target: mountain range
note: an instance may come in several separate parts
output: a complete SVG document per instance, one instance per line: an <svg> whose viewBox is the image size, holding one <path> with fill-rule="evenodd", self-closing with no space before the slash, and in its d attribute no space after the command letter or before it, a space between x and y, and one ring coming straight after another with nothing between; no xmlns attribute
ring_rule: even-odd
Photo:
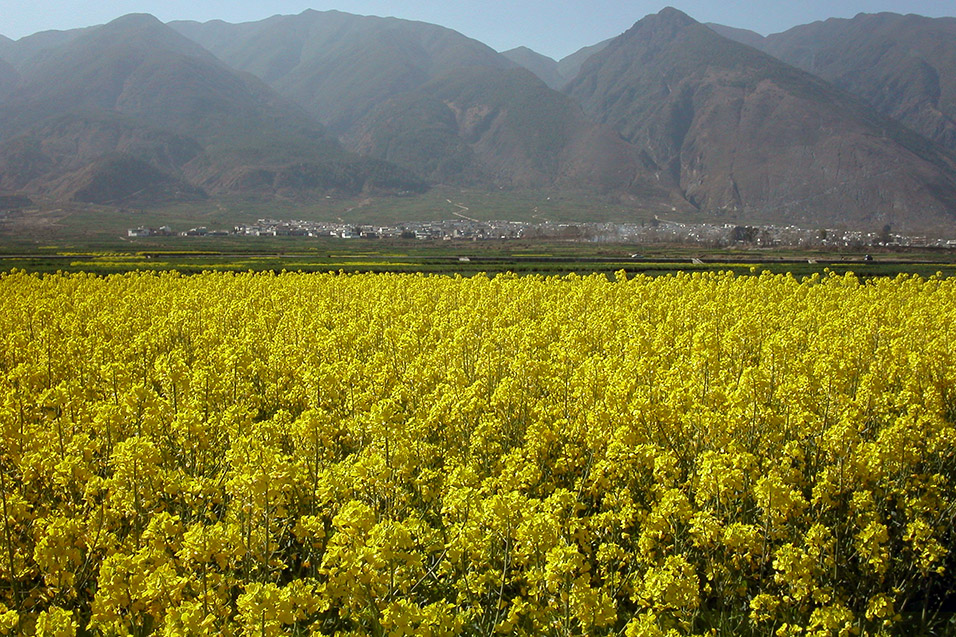
<svg viewBox="0 0 956 637"><path fill-rule="evenodd" d="M796 27L785 32L764 37L750 31L714 26L719 33L764 51L783 61L812 73L853 94L881 112L902 122L914 130L951 150L956 149L956 18L928 18L920 16L880 13L859 15L852 19L832 19Z"/></svg>
<svg viewBox="0 0 956 637"><path fill-rule="evenodd" d="M856 227L889 224L910 229L898 211L919 209L922 224L943 227L953 219L956 162L947 153L820 79L754 49L728 40L677 10L667 9L643 20L586 61L577 77L564 89L598 121L612 127L631 143L645 150L658 169L673 176L688 202L719 217L722 213L744 211L747 217L768 214L813 226L833 219Z"/></svg>
<svg viewBox="0 0 956 637"><path fill-rule="evenodd" d="M144 203L236 192L274 196L286 191L323 193L331 188L353 193L367 189L420 190L425 186L417 177L395 166L349 153L301 108L279 95L255 76L234 71L201 46L149 15L130 15L70 38L22 62L17 70L20 79L0 103L0 189L99 203L138 201Z"/></svg>
<svg viewBox="0 0 956 637"><path fill-rule="evenodd" d="M670 7L645 18L620 35L556 61L523 47L502 53L447 28L419 22L316 11L241 24L160 21L148 15L129 15L99 27L37 34L15 41L0 37L0 196L24 195L39 201L73 200L112 205L146 205L229 195L306 200L332 193L412 196L436 185L494 189L566 189L614 198L644 215L649 211L676 218L688 213L730 223L795 223L812 227L892 228L901 232L956 232L956 20L880 14L810 24L768 37L715 24L705 25Z"/></svg>

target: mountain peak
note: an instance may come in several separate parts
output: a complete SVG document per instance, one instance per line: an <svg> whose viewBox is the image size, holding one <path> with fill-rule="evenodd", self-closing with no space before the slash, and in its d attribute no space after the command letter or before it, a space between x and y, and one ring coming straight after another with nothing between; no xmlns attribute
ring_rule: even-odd
<svg viewBox="0 0 956 637"><path fill-rule="evenodd" d="M132 30L149 29L166 26L162 22L151 14L139 13L131 13L115 19L103 26L111 30Z"/></svg>
<svg viewBox="0 0 956 637"><path fill-rule="evenodd" d="M215 57L197 43L179 33L150 14L135 13L125 15L99 27L92 28L82 33L72 42L77 48L77 52L83 52L94 62L99 55L106 55L109 50L111 55L121 48L126 48L128 57L134 51L154 51L162 50L185 54L198 58L211 60Z"/></svg>
<svg viewBox="0 0 956 637"><path fill-rule="evenodd" d="M87 47L87 52L94 58L107 48L126 47L130 50L148 50L158 48L171 51L183 52L196 57L213 57L198 44L182 35L150 14L132 13L118 18L102 26L89 29L77 37L73 42L82 48Z"/></svg>
<svg viewBox="0 0 956 637"><path fill-rule="evenodd" d="M833 223L834 217L861 227L877 227L878 219L924 227L952 224L952 208L956 195L956 170L944 154L815 77L783 63L766 54L723 37L674 9L645 18L588 61L577 76L564 90L600 123L608 124L632 144L644 149L653 164L679 184L685 200L703 212L719 217L756 211L808 224ZM840 148L863 148L854 169L845 169ZM858 55L855 51L827 57L840 60Z"/></svg>
<svg viewBox="0 0 956 637"><path fill-rule="evenodd" d="M501 53L501 54L522 66L525 66L522 60L534 60L540 63L557 66L557 61L547 56L537 52L525 46L520 46Z"/></svg>
<svg viewBox="0 0 956 637"><path fill-rule="evenodd" d="M525 46L520 46L511 50L502 52L502 55L518 65L527 69L536 75L550 87L557 89L568 81L558 72L558 62Z"/></svg>
<svg viewBox="0 0 956 637"><path fill-rule="evenodd" d="M643 40L654 39L665 41L674 37L685 29L698 24L696 20L679 10L672 7L666 7L656 14L648 15L636 23L625 33L621 39L626 40L635 38Z"/></svg>
<svg viewBox="0 0 956 637"><path fill-rule="evenodd" d="M666 22L675 24L679 24L684 26L697 23L696 21L685 13L673 7L666 7L656 14L657 18Z"/></svg>

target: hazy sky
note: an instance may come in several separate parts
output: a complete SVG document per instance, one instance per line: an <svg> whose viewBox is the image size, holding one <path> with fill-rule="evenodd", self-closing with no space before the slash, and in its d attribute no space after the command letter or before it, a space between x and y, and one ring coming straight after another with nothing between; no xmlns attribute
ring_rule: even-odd
<svg viewBox="0 0 956 637"><path fill-rule="evenodd" d="M357 14L391 16L437 23L479 40L500 51L522 45L559 59L580 48L619 34L646 15L667 6L667 0L450 0L336 0L331 2L290 0L94 0L42 0L35 2L20 0L0 0L0 34L16 39L42 30L65 29L104 23L127 13L150 13L164 21L187 19L203 21L217 19L233 22L257 20L276 14L294 14L309 8L319 10L336 9ZM956 16L956 0L775 0L760 2L752 0L671 0L671 4L701 22L717 22L766 34L782 31L796 25L831 17L851 17L857 13L886 11L921 14L934 17Z"/></svg>

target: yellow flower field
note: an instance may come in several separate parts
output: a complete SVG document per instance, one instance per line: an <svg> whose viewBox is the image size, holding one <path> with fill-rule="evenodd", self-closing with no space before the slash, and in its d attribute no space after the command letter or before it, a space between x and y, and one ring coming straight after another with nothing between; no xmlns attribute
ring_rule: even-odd
<svg viewBox="0 0 956 637"><path fill-rule="evenodd" d="M705 635L853 635L951 633L956 602L956 280L907 277L861 282L851 275L736 277L728 273L651 278L375 275L230 274L26 275L0 275L0 515L0 634L79 635Z"/></svg>

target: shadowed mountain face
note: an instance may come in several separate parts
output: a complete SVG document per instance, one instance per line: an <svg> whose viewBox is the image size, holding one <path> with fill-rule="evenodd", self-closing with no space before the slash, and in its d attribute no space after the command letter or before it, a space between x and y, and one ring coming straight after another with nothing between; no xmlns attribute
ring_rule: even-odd
<svg viewBox="0 0 956 637"><path fill-rule="evenodd" d="M350 141L354 150L410 167L436 181L473 183L490 182L498 186L537 186L558 184L642 195L657 204L676 200L674 189L661 182L641 162L639 153L611 130L588 120L575 102L551 90L525 69L499 69L471 67L432 81L410 95L390 100L365 118Z"/></svg>
<svg viewBox="0 0 956 637"><path fill-rule="evenodd" d="M591 56L602 51L612 42L613 38L585 47L584 47L560 60L558 63L558 71L565 80L565 84L575 78L580 71L582 66Z"/></svg>
<svg viewBox="0 0 956 637"><path fill-rule="evenodd" d="M208 49L232 67L256 75L284 96L294 101L336 133L342 133L385 100L412 90L435 78L464 66L515 67L513 63L487 46L444 27L399 19L356 16L335 11L321 12L309 10L296 16L278 16L259 22L243 24L174 22L171 26Z"/></svg>
<svg viewBox="0 0 956 637"><path fill-rule="evenodd" d="M812 73L857 96L886 114L951 150L956 150L956 18L931 19L919 16L883 13L879 14L861 14L852 19L833 19L797 27L782 33L769 36L763 41L762 49L780 59Z"/></svg>
<svg viewBox="0 0 956 637"><path fill-rule="evenodd" d="M69 199L83 189L88 201L104 202L124 199L118 196L123 189L115 185L110 186L110 193L93 194L98 189L90 185L100 173L110 173L113 182L121 182L123 166L131 168L129 183L138 186L126 194L137 193L139 200L147 199L147 193L156 201L181 198L177 193L191 199L201 195L199 189L188 185L182 177L183 167L202 155L203 150L199 143L191 138L149 128L117 115L102 112L71 113L51 119L0 145L0 187L6 190L43 194L60 199ZM146 183L151 179L156 179L155 189Z"/></svg>
<svg viewBox="0 0 956 637"><path fill-rule="evenodd" d="M6 97L15 87L19 80L19 75L15 69L8 63L0 58L0 102L2 102Z"/></svg>
<svg viewBox="0 0 956 637"><path fill-rule="evenodd" d="M720 35L727 38L754 48L761 50L765 50L766 38L760 34L750 30L737 28L713 23L706 23L706 26Z"/></svg>
<svg viewBox="0 0 956 637"><path fill-rule="evenodd" d="M47 51L67 44L84 33L97 27L90 27L63 31L52 30L40 32L27 36L15 41L7 39L0 39L0 59L5 60L17 68Z"/></svg>
<svg viewBox="0 0 956 637"><path fill-rule="evenodd" d="M501 53L506 57L518 65L530 71L552 88L558 91L575 77L583 64L588 58L604 49L612 41L609 39L594 45L585 47L570 55L557 61L537 53L526 47L520 47Z"/></svg>
<svg viewBox="0 0 956 637"><path fill-rule="evenodd" d="M897 231L952 230L956 211L956 166L952 154L819 78L714 32L770 47L758 34L698 23L672 8L644 19L618 38L584 49L558 63L523 48L504 56L449 29L410 21L314 11L244 24L179 22L169 27L146 15L130 15L101 27L39 34L14 42L0 38L0 191L101 203L167 201L225 193L306 199L330 192L355 193L419 192L434 182L483 188L534 187L585 189L654 210L703 211L724 221L880 228L888 223ZM933 49L913 45L905 66L901 49L888 44L873 69L889 64L876 80L850 66L842 75L845 86L895 116L935 126L935 138L945 144L951 79L947 57L952 39L942 30ZM828 54L812 32L793 44L793 57L832 69L855 57L855 49ZM520 66L531 67L553 85L573 75L562 95ZM864 95L869 81L887 94ZM870 55L862 34L860 51ZM888 69L909 69L894 76Z"/></svg>
<svg viewBox="0 0 956 637"><path fill-rule="evenodd" d="M567 81L558 70L558 62L548 57L538 53L526 47L519 47L502 53L506 57L516 64L532 72L547 85L553 89L559 90Z"/></svg>
<svg viewBox="0 0 956 637"><path fill-rule="evenodd" d="M809 224L845 223L876 228L890 222L894 228L952 227L956 205L956 173L952 159L931 144L892 121L879 116L822 81L751 48L729 41L675 9L667 9L643 20L588 60L567 90L596 119L611 126L632 143L646 150L653 163L678 181L686 199L706 212L759 215L771 220Z"/></svg>
<svg viewBox="0 0 956 637"><path fill-rule="evenodd" d="M46 50L21 66L20 82L0 106L0 184L3 188L62 197L69 196L69 189L91 201L111 196L91 194L84 184L92 180L98 190L119 180L123 170L129 170L131 183L142 185L152 178L159 189L144 186L132 192L162 192L194 196L198 186L211 192L236 191L270 195L281 189L362 189L361 170L371 167L380 186L397 177L400 189L421 188L421 184L393 167L379 166L346 153L308 115L281 98L258 79L231 70L202 47L149 16L131 15L78 35L62 46ZM324 176L292 183L280 177L291 168ZM340 175L345 164L350 175Z"/></svg>
<svg viewBox="0 0 956 637"><path fill-rule="evenodd" d="M157 128L164 128L209 139L225 135L234 136L236 129L260 130L277 127L320 130L306 116L280 100L261 82L238 75L197 44L181 36L151 16L130 15L77 37L63 47L49 50L23 65L20 73L22 81L10 97L0 131L5 136L43 120L73 110L103 110L126 114Z"/></svg>
<svg viewBox="0 0 956 637"><path fill-rule="evenodd" d="M205 194L201 189L156 168L150 164L129 155L115 154L100 157L77 173L69 185L73 201L105 205L121 202L126 205L147 205L165 201L179 201L205 198Z"/></svg>

